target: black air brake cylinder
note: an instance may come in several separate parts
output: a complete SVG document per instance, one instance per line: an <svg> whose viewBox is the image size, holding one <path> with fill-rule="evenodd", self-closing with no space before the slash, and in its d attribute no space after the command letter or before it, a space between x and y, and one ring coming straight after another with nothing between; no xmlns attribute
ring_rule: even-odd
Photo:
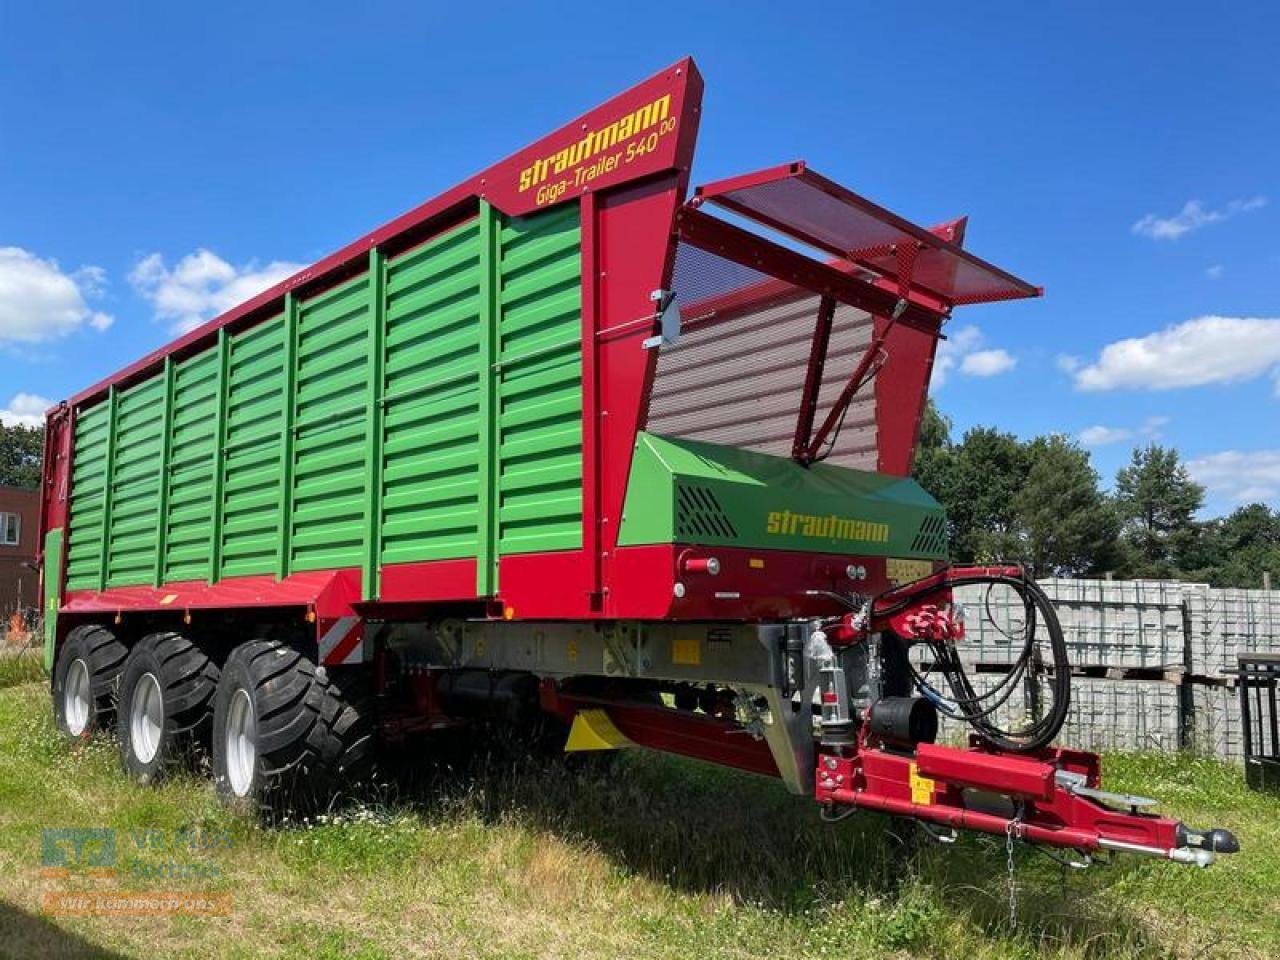
<svg viewBox="0 0 1280 960"><path fill-rule="evenodd" d="M870 708L868 719L870 733L881 740L895 745L911 747L919 743L931 743L935 741L938 730L938 717L936 707L928 700L918 697L888 697L878 701Z"/></svg>

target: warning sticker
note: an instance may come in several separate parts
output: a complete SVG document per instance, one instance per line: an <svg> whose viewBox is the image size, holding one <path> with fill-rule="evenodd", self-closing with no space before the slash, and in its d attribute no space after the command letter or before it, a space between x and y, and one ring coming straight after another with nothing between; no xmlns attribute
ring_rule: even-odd
<svg viewBox="0 0 1280 960"><path fill-rule="evenodd" d="M890 582L898 584L908 583L922 578L932 573L933 567L931 561L899 558L887 558L886 563L886 577Z"/></svg>
<svg viewBox="0 0 1280 960"><path fill-rule="evenodd" d="M673 664L696 666L701 665L701 647L700 640L696 637L690 638L673 638L671 659Z"/></svg>
<svg viewBox="0 0 1280 960"><path fill-rule="evenodd" d="M930 805L933 801L933 790L935 781L919 774L917 764L913 762L909 767L909 781L911 793L911 802L918 805Z"/></svg>

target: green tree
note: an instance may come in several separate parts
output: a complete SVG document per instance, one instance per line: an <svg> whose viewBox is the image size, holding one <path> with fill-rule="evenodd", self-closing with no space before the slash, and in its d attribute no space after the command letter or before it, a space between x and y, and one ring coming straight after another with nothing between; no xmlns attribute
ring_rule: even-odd
<svg viewBox="0 0 1280 960"><path fill-rule="evenodd" d="M1226 517L1210 524L1216 562L1197 574L1197 579L1204 579L1216 586L1233 587L1261 587L1263 572L1270 572L1274 585L1280 585L1280 510L1274 512L1260 502L1239 508Z"/></svg>
<svg viewBox="0 0 1280 960"><path fill-rule="evenodd" d="M43 429L18 425L8 426L0 423L0 484L31 488L39 487L43 453Z"/></svg>
<svg viewBox="0 0 1280 960"><path fill-rule="evenodd" d="M955 459L950 433L952 424L949 419L940 413L930 397L924 409L913 464L913 477L927 491L945 505L948 500Z"/></svg>
<svg viewBox="0 0 1280 960"><path fill-rule="evenodd" d="M1018 493L1025 483L1031 464L1027 448L1014 435L989 428L979 427L968 430L959 444L955 445L943 502L948 511L953 559L959 562L981 562L1022 559L1022 539L1015 502Z"/></svg>
<svg viewBox="0 0 1280 960"><path fill-rule="evenodd" d="M1193 550L1199 532L1194 516L1204 503L1204 488L1192 480L1174 449L1152 444L1133 451L1131 463L1117 473L1115 496L1123 523L1123 538L1132 555L1132 574L1144 576L1172 576L1177 573L1180 556Z"/></svg>
<svg viewBox="0 0 1280 960"><path fill-rule="evenodd" d="M1075 443L1060 435L1036 438L1027 445L1030 466L1024 483L1015 498L1014 505L1023 543L1021 555L1036 576L1076 576L1110 570L1118 560L1116 544L1121 521L1113 505L1100 489L1098 475L1091 465L1089 454Z"/></svg>

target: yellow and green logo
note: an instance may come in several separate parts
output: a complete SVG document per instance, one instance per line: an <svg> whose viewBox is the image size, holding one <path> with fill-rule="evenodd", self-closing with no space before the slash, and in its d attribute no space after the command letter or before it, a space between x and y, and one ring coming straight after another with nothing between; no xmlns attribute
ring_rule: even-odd
<svg viewBox="0 0 1280 960"><path fill-rule="evenodd" d="M833 514L825 515L810 515L785 510L767 513L766 534L782 537L798 537L827 540L841 540L864 543L884 544L889 542L891 527L887 523Z"/></svg>

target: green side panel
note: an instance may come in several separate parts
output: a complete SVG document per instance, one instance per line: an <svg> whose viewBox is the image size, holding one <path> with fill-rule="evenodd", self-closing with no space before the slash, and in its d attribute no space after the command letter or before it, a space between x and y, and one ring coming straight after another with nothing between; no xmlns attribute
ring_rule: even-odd
<svg viewBox="0 0 1280 960"><path fill-rule="evenodd" d="M162 377L154 377L120 393L117 402L114 451L109 488L110 498L106 587L149 583L153 582L157 548L156 533L160 494L164 409L164 381Z"/></svg>
<svg viewBox="0 0 1280 960"><path fill-rule="evenodd" d="M43 623L43 657L46 670L51 672L53 667L54 651L58 610L60 605L59 584L64 542L64 532L61 527L46 532L43 555L44 572Z"/></svg>
<svg viewBox="0 0 1280 960"><path fill-rule="evenodd" d="M497 392L497 548L499 554L580 549L582 544L582 436L580 222L578 204L567 204L553 210L509 221L499 234L500 262Z"/></svg>
<svg viewBox="0 0 1280 960"><path fill-rule="evenodd" d="M166 474L168 513L165 519L165 556L163 562L163 581L206 580L209 570L209 547L212 531L214 472L217 461L215 436L218 389L218 351L210 349L180 362L174 366L173 406L170 427L170 463Z"/></svg>
<svg viewBox="0 0 1280 960"><path fill-rule="evenodd" d="M366 380L369 375L368 276L361 276L300 304L298 316L293 478L289 569L293 571L361 566L362 558L367 421L364 400Z"/></svg>
<svg viewBox="0 0 1280 960"><path fill-rule="evenodd" d="M67 588L73 590L98 588L102 554L107 458L109 435L109 407L105 402L77 414L75 422L74 446L69 523L70 531L67 562Z"/></svg>
<svg viewBox="0 0 1280 960"><path fill-rule="evenodd" d="M480 216L388 261L373 251L370 272L303 302L287 298L285 313L233 335L220 331L218 346L165 366L156 375L77 414L67 567L69 589L184 581L345 567L363 568L366 595L376 595L375 570L382 564L478 557L480 592L496 590L496 557L501 554L578 549L582 544L580 230L576 203L510 222L482 203Z"/></svg>
<svg viewBox="0 0 1280 960"><path fill-rule="evenodd" d="M480 363L480 254L478 221L471 221L387 262L386 313L380 561L385 564L476 556L479 523Z"/></svg>
<svg viewBox="0 0 1280 960"><path fill-rule="evenodd" d="M946 553L945 517L939 504L912 480L823 464L804 468L789 459L730 447L641 433L637 441L620 534L620 545L683 543L944 560Z"/></svg>
<svg viewBox="0 0 1280 960"><path fill-rule="evenodd" d="M279 502L281 495L280 463L285 402L284 317L278 316L234 336L230 341L229 373L226 415L226 440L221 461L223 493L220 578L274 572L279 534Z"/></svg>

